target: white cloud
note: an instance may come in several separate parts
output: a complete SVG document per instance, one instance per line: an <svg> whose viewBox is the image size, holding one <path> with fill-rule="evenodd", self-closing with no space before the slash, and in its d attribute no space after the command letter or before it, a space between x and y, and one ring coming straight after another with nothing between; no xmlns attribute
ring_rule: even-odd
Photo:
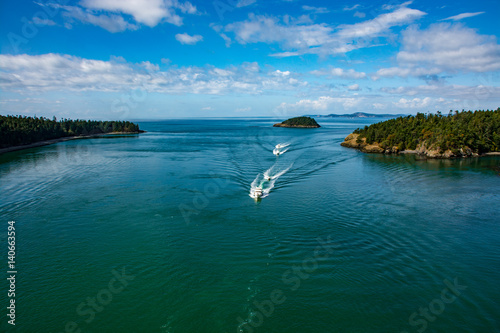
<svg viewBox="0 0 500 333"><path fill-rule="evenodd" d="M331 12L326 8L324 7L316 7L305 5L303 5L302 8L303 10L311 12L317 14L322 14Z"/></svg>
<svg viewBox="0 0 500 333"><path fill-rule="evenodd" d="M98 26L113 33L128 30L135 30L139 27L136 24L126 21L122 16L114 14L95 14L91 11L87 11L79 7L73 6L62 6L61 8L64 10L62 14L66 19L75 20L81 21L81 22ZM72 27L71 23L67 22L65 26L68 28Z"/></svg>
<svg viewBox="0 0 500 333"><path fill-rule="evenodd" d="M226 45L230 45L231 40L228 34L233 34L236 41L241 44L259 43L278 44L282 47L283 51L270 55L277 57L287 57L308 54L318 54L324 56L338 54L343 54L356 49L373 46L375 39L388 36L392 27L408 24L426 14L422 11L400 6L392 12L379 15L373 19L351 25L331 26L324 24L316 24L311 22L308 16L294 19L286 15L281 18L270 16L250 14L247 20L233 23L225 26L212 26L226 41ZM305 6L302 8L312 9L317 7Z"/></svg>
<svg viewBox="0 0 500 333"><path fill-rule="evenodd" d="M307 99L301 100L295 103L288 103L282 102L276 109L282 112L285 111L294 112L301 111L324 111L328 110L334 106L337 108L341 107L344 109L349 109L354 107L358 105L364 98L342 97L338 97L322 96L315 100Z"/></svg>
<svg viewBox="0 0 500 333"><path fill-rule="evenodd" d="M462 19L465 18L473 17L479 15L486 13L484 12L476 12L472 13L464 13L449 17L441 20L441 21L448 20L452 20L457 21Z"/></svg>
<svg viewBox="0 0 500 333"><path fill-rule="evenodd" d="M393 4L386 4L382 6L382 9L387 10L391 10L398 7L405 7L413 3L413 0L411 0L406 2L405 2L399 5Z"/></svg>
<svg viewBox="0 0 500 333"><path fill-rule="evenodd" d="M390 67L392 68L383 68L377 71L375 75L372 76L373 79L377 79L381 77L405 77L414 76L416 77L428 75L436 75L442 72L442 70L436 67L432 68L425 68L419 67L413 68Z"/></svg>
<svg viewBox="0 0 500 333"><path fill-rule="evenodd" d="M418 10L405 7L401 7L394 11L394 12L382 14L371 20L351 25L340 26L340 30L337 35L342 38L364 38L378 36L388 31L391 27L409 23L427 14Z"/></svg>
<svg viewBox="0 0 500 333"><path fill-rule="evenodd" d="M330 69L315 70L311 72L311 74L321 76L337 77L341 78L350 79L362 79L367 77L366 73L362 72L358 72L352 69L344 70L346 69L340 68L328 68Z"/></svg>
<svg viewBox="0 0 500 333"><path fill-rule="evenodd" d="M36 16L34 16L33 19L33 23L38 26L55 26L56 24L53 20L47 19L41 19L40 17Z"/></svg>
<svg viewBox="0 0 500 333"><path fill-rule="evenodd" d="M230 66L226 68L219 68L212 66L198 67L192 66L179 68L174 66L166 70L160 70L160 66L149 62L135 63L129 63L119 57L106 61L86 59L68 55L48 54L33 56L25 55L0 55L0 88L11 92L26 93L52 91L88 91L111 92L128 91L137 89L168 94L208 94L223 95L233 93L239 93L252 95L272 91L296 91L307 86L307 82L301 81L300 77L288 71L278 71L271 69L263 71L257 63L244 63L238 66Z"/></svg>
<svg viewBox="0 0 500 333"><path fill-rule="evenodd" d="M474 30L466 27L460 24L449 24L443 23L433 25L425 30L420 30L415 27L411 27L403 32L403 49L397 56L398 62L416 66L439 67L447 71L460 71L479 72L492 71L500 69L500 46L493 36L480 35Z"/></svg>
<svg viewBox="0 0 500 333"><path fill-rule="evenodd" d="M480 35L474 30L466 27L459 23L441 23L432 25L423 31L414 26L407 28L402 34L402 48L397 57L398 67L380 69L374 76L375 79L382 76L388 77L397 76L404 77L411 76L434 75L445 73L455 74L461 72L486 72L500 70L500 47L494 36Z"/></svg>
<svg viewBox="0 0 500 333"><path fill-rule="evenodd" d="M201 35L197 35L191 36L189 34L185 33L181 34L176 34L175 36L176 40L177 40L182 44L194 45L195 44L198 42L203 40L203 38Z"/></svg>
<svg viewBox="0 0 500 333"><path fill-rule="evenodd" d="M415 98L410 100L403 98L401 98L398 102L394 102L393 104L398 107L408 109L408 108L415 109L415 108L419 109L424 108L429 106L431 102L431 98L427 97L426 97L422 99L420 98Z"/></svg>
<svg viewBox="0 0 500 333"><path fill-rule="evenodd" d="M354 17L363 18L367 15L366 14L362 12L356 11L353 15Z"/></svg>
<svg viewBox="0 0 500 333"><path fill-rule="evenodd" d="M265 16L257 16L251 13L247 21L233 23L224 27L224 31L234 33L237 41L241 44L245 44L262 42L271 43L283 43L286 48L292 48L296 49L305 48L316 46L326 43L329 39L329 35L332 31L332 29L323 25L315 24L306 26L302 25L290 24L286 25L277 18Z"/></svg>
<svg viewBox="0 0 500 333"><path fill-rule="evenodd" d="M242 113L248 112L252 110L252 108L250 107L246 107L244 108L237 108L235 111L235 112Z"/></svg>
<svg viewBox="0 0 500 333"><path fill-rule="evenodd" d="M253 4L257 1L255 0L239 0L237 4L236 5L237 8L245 7Z"/></svg>
<svg viewBox="0 0 500 333"><path fill-rule="evenodd" d="M441 98L466 99L471 100L486 101L494 99L499 100L500 98L500 87L492 86L493 82L489 82L492 80L485 80L485 84L481 84L470 86L459 85L455 84L447 85L441 85L435 84L423 85L412 87L405 87L401 86L397 88L382 88L383 92L395 95L417 96L431 96L435 98Z"/></svg>
<svg viewBox="0 0 500 333"><path fill-rule="evenodd" d="M359 84L355 84L348 86L348 90L353 91L359 91L360 89L360 88Z"/></svg>
<svg viewBox="0 0 500 333"><path fill-rule="evenodd" d="M79 2L83 7L95 10L102 10L111 12L128 14L134 17L135 21L145 24L151 27L157 25L162 19L168 15L168 12L164 2L161 0L150 0L146 2L135 0L83 0Z"/></svg>
<svg viewBox="0 0 500 333"><path fill-rule="evenodd" d="M352 5L354 6L350 7L347 6L342 9L345 11L351 11L356 9L360 7L360 5L359 4L355 4L357 5Z"/></svg>
<svg viewBox="0 0 500 333"><path fill-rule="evenodd" d="M111 32L119 32L127 30L135 30L141 25L153 27L163 22L170 23L179 26L183 25L183 20L180 14L199 14L195 6L188 2L181 2L178 0L152 0L148 1L134 0L81 0L78 5L73 6L67 5L66 6L56 3L38 4L42 6L49 6L63 10L61 15L71 22L66 22L65 26L70 28L75 20L101 27Z"/></svg>

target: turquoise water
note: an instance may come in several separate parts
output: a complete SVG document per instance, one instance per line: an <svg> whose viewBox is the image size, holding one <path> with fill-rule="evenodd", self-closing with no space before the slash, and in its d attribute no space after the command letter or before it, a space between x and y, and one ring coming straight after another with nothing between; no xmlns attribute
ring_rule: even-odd
<svg viewBox="0 0 500 333"><path fill-rule="evenodd" d="M12 332L252 332L500 332L500 290L498 286L500 267L500 194L499 157L445 161L416 159L412 156L367 155L338 145L354 129L375 121L368 119L319 119L320 129L271 128L274 119L203 119L139 123L148 132L142 135L69 141L49 146L0 155L1 243L6 249L7 221L16 220L17 271L16 284L16 326L14 330L3 315L0 329ZM258 202L250 196L252 185L264 187L265 197ZM277 157L271 153L277 144L287 142L289 150ZM1 306L7 306L7 282L2 283Z"/></svg>

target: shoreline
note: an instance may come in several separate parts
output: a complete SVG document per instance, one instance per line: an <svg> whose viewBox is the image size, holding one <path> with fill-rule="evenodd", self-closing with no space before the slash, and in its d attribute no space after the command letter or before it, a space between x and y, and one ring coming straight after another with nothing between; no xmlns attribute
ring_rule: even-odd
<svg viewBox="0 0 500 333"><path fill-rule="evenodd" d="M144 130L139 132L117 132L103 133L87 135L74 136L57 138L58 139L45 140L25 145L13 146L5 148L0 148L0 154L8 153L10 152L33 148L40 147L57 143L62 142L79 139L85 139L109 135L114 135L137 134L144 133Z"/></svg>
<svg viewBox="0 0 500 333"><path fill-rule="evenodd" d="M500 152L491 152L480 154L472 152L464 153L456 155L450 151L446 151L441 153L438 150L425 148L425 145L414 150L405 150L401 151L394 147L386 149L382 148L377 142L370 144L366 144L366 138L363 138L361 142L357 142L359 134L350 133L341 144L343 147L356 149L364 153L370 153L388 155L416 155L431 159L454 159L468 157L498 156L500 156Z"/></svg>

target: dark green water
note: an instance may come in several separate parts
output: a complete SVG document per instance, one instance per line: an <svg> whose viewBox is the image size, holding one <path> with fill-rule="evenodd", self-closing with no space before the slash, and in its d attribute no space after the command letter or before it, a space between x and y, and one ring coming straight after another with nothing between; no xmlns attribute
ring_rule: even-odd
<svg viewBox="0 0 500 333"><path fill-rule="evenodd" d="M214 332L295 332L304 333L345 332L500 332L500 194L499 157L448 161L418 160L411 156L366 155L339 145L348 132L373 120L345 119L320 121L321 129L303 130L270 127L274 119L221 119L217 120L184 120L140 123L149 132L139 136L77 140L0 156L1 234L4 274L7 270L7 221L16 220L17 269L16 286L16 328L7 325L7 280L0 291L3 310L1 332ZM252 183L263 186L267 195L259 203L249 196ZM289 143L289 150L278 158L271 153L277 143ZM267 169L269 176L277 176L268 181L261 176Z"/></svg>

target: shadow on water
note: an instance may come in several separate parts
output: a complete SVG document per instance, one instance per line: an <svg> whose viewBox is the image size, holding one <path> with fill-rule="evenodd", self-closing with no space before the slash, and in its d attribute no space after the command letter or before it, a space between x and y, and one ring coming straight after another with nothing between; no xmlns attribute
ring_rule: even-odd
<svg viewBox="0 0 500 333"><path fill-rule="evenodd" d="M500 176L500 156L490 156L450 159L430 159L408 154L404 155L365 154L363 154L363 160L371 164L376 164L386 169L396 168L401 170L428 171L442 172L454 174L458 177L463 176L463 172L476 172L488 174L495 173Z"/></svg>

